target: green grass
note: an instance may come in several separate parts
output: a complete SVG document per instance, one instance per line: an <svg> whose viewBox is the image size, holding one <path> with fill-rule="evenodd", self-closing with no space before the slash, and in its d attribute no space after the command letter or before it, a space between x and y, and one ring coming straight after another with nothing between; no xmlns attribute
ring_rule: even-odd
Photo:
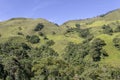
<svg viewBox="0 0 120 80"><path fill-rule="evenodd" d="M77 43L77 44L81 42L83 39L78 36L77 34L72 34L74 35L70 35L66 37L67 36L61 35L47 35L47 36L49 39L54 41L55 43L52 47L53 49L57 51L57 52L61 54L62 53L63 53L66 46L68 42L70 42Z"/></svg>
<svg viewBox="0 0 120 80"><path fill-rule="evenodd" d="M96 37L100 38L105 41L107 45L104 47L104 48L109 55L110 56L104 59L102 59L101 64L105 64L110 65L114 67L119 67L120 65L120 52L116 47L115 49L114 45L112 41L115 36L119 34L113 34L112 36L104 34L101 35Z"/></svg>

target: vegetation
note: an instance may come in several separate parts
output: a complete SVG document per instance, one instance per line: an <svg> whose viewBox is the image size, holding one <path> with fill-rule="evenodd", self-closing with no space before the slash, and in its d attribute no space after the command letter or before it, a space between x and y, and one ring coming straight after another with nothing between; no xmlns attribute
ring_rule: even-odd
<svg viewBox="0 0 120 80"><path fill-rule="evenodd" d="M0 23L0 76L0 80L120 80L120 42L120 18L118 14L119 10L115 11L99 16L96 18L81 20L70 21L63 24L64 25L60 25L53 23L52 23L44 19L36 19L34 20L25 18L21 19L16 19L14 18Z"/></svg>
<svg viewBox="0 0 120 80"><path fill-rule="evenodd" d="M28 41L34 44L37 43L39 43L40 39L37 35L33 35L31 36L27 35L26 38Z"/></svg>
<svg viewBox="0 0 120 80"><path fill-rule="evenodd" d="M37 24L37 25L34 30L35 31L39 31L44 28L44 25L41 23Z"/></svg>

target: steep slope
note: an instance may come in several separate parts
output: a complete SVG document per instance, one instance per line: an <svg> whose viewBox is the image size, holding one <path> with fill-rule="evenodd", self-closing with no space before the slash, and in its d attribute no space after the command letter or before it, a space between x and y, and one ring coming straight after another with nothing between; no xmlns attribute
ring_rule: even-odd
<svg viewBox="0 0 120 80"><path fill-rule="evenodd" d="M87 27L94 27L101 26L105 24L109 24L117 22L120 22L120 14L119 16L120 12L120 9L116 9L116 10L111 11L105 14L92 18L77 20L73 20L65 22L63 25L60 26L64 27L68 26L71 27L75 27L76 24L80 24L82 28L83 26L84 28Z"/></svg>
<svg viewBox="0 0 120 80"><path fill-rule="evenodd" d="M58 25L41 18L37 19L23 18L13 18L7 21L1 22L0 23L0 80L55 80L120 80L120 18L119 13L120 15L120 9L116 9L118 10L111 11L103 15L98 16L98 17L81 20L76 20L65 22L63 25L59 26Z"/></svg>
<svg viewBox="0 0 120 80"><path fill-rule="evenodd" d="M44 27L41 31L46 34L52 34L53 31L57 32L55 31L59 32L58 27L54 24L44 19L38 19L32 20L34 19L20 18L14 18L7 21L3 22L0 23L0 30L2 31L0 31L2 35L5 35L6 33L6 36L15 35L16 33L20 31L21 32L23 32L23 34L34 34L35 33L34 30L35 26L39 23L41 23L45 26ZM7 32L2 32L5 31ZM9 35L8 34L9 32Z"/></svg>

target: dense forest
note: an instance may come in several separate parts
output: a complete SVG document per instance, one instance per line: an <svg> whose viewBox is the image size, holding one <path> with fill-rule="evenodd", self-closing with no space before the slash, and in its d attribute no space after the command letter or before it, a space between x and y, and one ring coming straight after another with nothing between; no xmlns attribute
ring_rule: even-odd
<svg viewBox="0 0 120 80"><path fill-rule="evenodd" d="M1 22L0 23L0 80L120 80L120 20L119 13L120 15L120 11L119 9L110 12L106 14L98 16L98 17L81 20L77 20L69 21L61 25L59 25L55 23L50 22L44 19L36 19L36 20L24 18L14 18L7 21Z"/></svg>

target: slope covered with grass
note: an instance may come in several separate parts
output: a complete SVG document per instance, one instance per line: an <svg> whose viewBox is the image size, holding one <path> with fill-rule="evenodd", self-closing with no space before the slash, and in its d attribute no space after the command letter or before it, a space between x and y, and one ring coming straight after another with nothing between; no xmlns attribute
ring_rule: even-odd
<svg viewBox="0 0 120 80"><path fill-rule="evenodd" d="M120 78L120 14L120 9L116 9L118 10L111 11L105 14L92 18L81 20L73 20L63 23L65 24L59 25L51 22L44 19L38 18L40 19L20 18L13 18L9 20L2 22L0 22L0 80L119 80Z"/></svg>

